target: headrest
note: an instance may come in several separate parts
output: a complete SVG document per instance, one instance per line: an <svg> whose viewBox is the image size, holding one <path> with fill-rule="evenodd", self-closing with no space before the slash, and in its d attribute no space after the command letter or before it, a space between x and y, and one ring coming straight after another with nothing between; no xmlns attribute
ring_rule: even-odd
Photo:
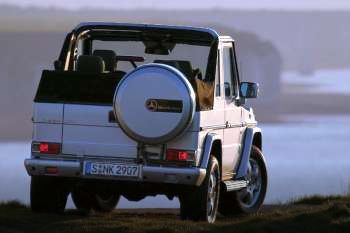
<svg viewBox="0 0 350 233"><path fill-rule="evenodd" d="M94 50L93 55L94 56L98 56L102 58L105 64L105 70L110 72L114 72L116 69L117 61L116 57L116 53L112 50Z"/></svg>
<svg viewBox="0 0 350 233"><path fill-rule="evenodd" d="M155 60L154 63L159 63L168 65L173 67L179 70L190 80L193 78L193 72L191 63L189 61L177 60Z"/></svg>
<svg viewBox="0 0 350 233"><path fill-rule="evenodd" d="M103 73L105 68L105 66L104 62L101 57L97 56L84 55L80 55L78 58L77 62L77 66L76 70L81 72L92 73Z"/></svg>

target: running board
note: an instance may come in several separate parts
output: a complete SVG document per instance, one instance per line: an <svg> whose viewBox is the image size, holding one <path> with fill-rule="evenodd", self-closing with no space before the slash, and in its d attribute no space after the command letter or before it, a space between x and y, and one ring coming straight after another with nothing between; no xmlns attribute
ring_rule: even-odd
<svg viewBox="0 0 350 233"><path fill-rule="evenodd" d="M224 187L223 187L226 192L235 191L242 189L247 187L248 183L248 181L242 180L227 180L229 181L225 181L223 182L224 186L223 184Z"/></svg>

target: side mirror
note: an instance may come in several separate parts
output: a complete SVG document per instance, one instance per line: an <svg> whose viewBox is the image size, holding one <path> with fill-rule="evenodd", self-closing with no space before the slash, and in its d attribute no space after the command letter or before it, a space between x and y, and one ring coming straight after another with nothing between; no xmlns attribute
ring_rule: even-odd
<svg viewBox="0 0 350 233"><path fill-rule="evenodd" d="M54 67L56 71L63 70L63 65L62 61L58 60L54 61Z"/></svg>
<svg viewBox="0 0 350 233"><path fill-rule="evenodd" d="M259 85L257 83L249 82L241 82L240 87L240 93L241 97L246 98L257 98L259 90Z"/></svg>

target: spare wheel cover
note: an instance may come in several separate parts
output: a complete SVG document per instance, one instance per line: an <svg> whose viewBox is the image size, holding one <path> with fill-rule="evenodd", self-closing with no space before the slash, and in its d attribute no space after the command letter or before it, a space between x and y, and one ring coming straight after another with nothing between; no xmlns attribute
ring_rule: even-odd
<svg viewBox="0 0 350 233"><path fill-rule="evenodd" d="M114 97L113 107L117 121L124 132L131 138L139 142L149 144L158 144L167 142L181 134L192 122L196 107L195 98L195 93L191 85L184 75L176 69L168 65L151 63L153 64L143 65L130 72L121 80L116 89Z"/></svg>

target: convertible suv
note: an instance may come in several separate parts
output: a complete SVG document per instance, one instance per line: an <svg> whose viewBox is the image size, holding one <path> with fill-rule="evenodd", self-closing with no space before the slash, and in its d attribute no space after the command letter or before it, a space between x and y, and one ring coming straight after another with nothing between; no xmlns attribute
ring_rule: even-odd
<svg viewBox="0 0 350 233"><path fill-rule="evenodd" d="M170 199L178 197L180 204L180 215L182 219L199 220L213 223L219 211L223 216L238 213L253 213L258 211L264 200L267 186L267 173L262 150L262 135L255 119L253 111L245 106L246 98L257 98L258 84L240 81L236 60L235 43L231 37L218 35L214 30L194 27L139 24L97 23L82 23L66 36L59 58L54 63L55 70L44 70L34 100L31 157L25 160L25 167L31 178L31 209L36 212L63 212L69 193L78 210L108 212L114 210L121 195L131 201L138 201L149 195L164 194Z"/></svg>

